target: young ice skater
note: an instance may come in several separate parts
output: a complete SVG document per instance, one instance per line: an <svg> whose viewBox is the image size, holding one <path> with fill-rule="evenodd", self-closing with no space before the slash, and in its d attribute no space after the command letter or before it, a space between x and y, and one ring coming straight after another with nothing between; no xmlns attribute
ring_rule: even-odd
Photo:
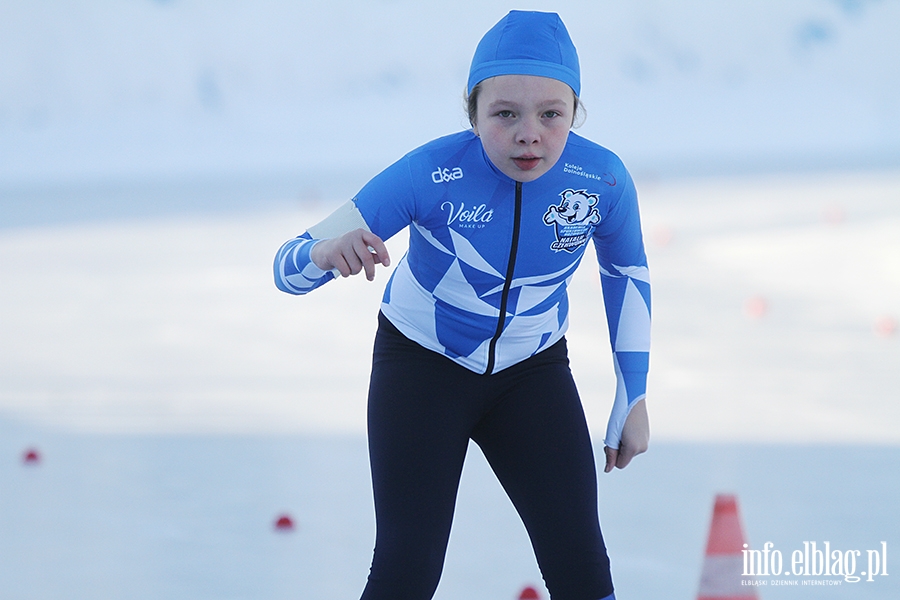
<svg viewBox="0 0 900 600"><path fill-rule="evenodd" d="M350 202L279 249L275 262L275 282L282 291L302 295L337 277L364 273L372 281L378 266L391 264L384 241L408 226L410 246L387 283L378 319L368 399L368 436L377 530L372 564L363 600L425 600L433 597L442 570L462 467L470 439L478 444L523 520L552 600L614 600L609 561L599 525L595 460L581 402L569 369L565 336L568 323L567 286L590 242L594 246L599 264L617 385L605 441L605 472L624 467L648 446L649 428L645 402L650 326L650 288L634 183L616 154L571 132L579 102L580 74L577 52L561 19L554 13L512 11L485 34L474 53L467 85L471 129L439 138L414 150L370 180Z"/></svg>

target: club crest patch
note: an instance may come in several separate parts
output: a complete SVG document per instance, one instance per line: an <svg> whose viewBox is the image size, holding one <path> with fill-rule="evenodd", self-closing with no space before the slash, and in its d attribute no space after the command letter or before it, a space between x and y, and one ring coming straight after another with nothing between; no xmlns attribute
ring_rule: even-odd
<svg viewBox="0 0 900 600"><path fill-rule="evenodd" d="M560 193L560 204L550 205L543 217L544 224L555 227L556 241L551 243L551 250L572 252L586 243L591 231L592 226L600 222L601 218L596 206L599 200L599 195L587 193L587 190L579 190L567 189Z"/></svg>

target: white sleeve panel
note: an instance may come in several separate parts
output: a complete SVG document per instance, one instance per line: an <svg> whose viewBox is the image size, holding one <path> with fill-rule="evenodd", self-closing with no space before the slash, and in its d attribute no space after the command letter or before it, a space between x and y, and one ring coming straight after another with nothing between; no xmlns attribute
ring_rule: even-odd
<svg viewBox="0 0 900 600"><path fill-rule="evenodd" d="M351 200L342 205L323 220L308 229L308 234L314 239L329 239L338 237L348 232L361 228L367 231L371 231L353 200Z"/></svg>

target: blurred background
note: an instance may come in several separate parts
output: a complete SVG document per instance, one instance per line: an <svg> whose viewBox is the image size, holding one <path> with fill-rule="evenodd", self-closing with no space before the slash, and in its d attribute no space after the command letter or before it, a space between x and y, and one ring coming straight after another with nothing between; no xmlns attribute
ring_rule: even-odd
<svg viewBox="0 0 900 600"><path fill-rule="evenodd" d="M518 5L488 0L439 5L408 0L289 2L0 0L0 598L353 598L363 587L374 533L364 434L368 364L381 290L386 279L337 281L302 299L278 293L270 279L276 248L342 203L378 171L423 142L467 127L462 99L471 53L483 33L512 8L559 11L579 50L587 119L577 132L619 153L637 181L654 289L654 343L648 399L653 433L652 450L625 470L601 478L601 514L621 597L692 598L696 595L714 493L737 493L750 546L770 541L787 554L812 540L845 550L894 547L900 533L895 511L900 502L900 330L900 3L893 0L542 2ZM475 446L462 482L457 520L438 598L511 598L540 580L523 528ZM571 362L599 445L614 387L595 262L591 257L572 282ZM874 581L823 588L762 588L761 598L897 598L897 577L881 576ZM403 233L388 243L395 258L403 254ZM295 528L273 530L280 515L291 515Z"/></svg>
<svg viewBox="0 0 900 600"><path fill-rule="evenodd" d="M0 134L0 181L7 187L131 180L291 178L324 195L333 185L351 189L417 144L466 126L460 104L471 54L482 34L512 6L504 2L458 2L448 6L394 0L320 3L271 1L218 3L186 0L73 2L62 1L30 3L4 2L0 6ZM534 6L562 14L580 51L588 118L581 132L620 153L637 173L682 175L810 169L893 168L900 160L900 91L895 58L900 45L894 33L900 8L890 0L813 0L722 3L688 0L681 2L553 2Z"/></svg>

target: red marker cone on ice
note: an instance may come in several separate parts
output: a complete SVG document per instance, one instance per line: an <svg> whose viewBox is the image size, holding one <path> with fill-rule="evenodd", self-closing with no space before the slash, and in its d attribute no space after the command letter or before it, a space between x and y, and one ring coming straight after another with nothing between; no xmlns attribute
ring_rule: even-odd
<svg viewBox="0 0 900 600"><path fill-rule="evenodd" d="M749 580L753 578L742 576L743 568L744 536L738 511L736 495L720 494L716 496L712 520L706 549L697 600L758 600L755 587L742 585L742 580Z"/></svg>
<svg viewBox="0 0 900 600"><path fill-rule="evenodd" d="M752 318L762 318L767 314L769 306L767 300L761 296L755 296L750 298L745 302L744 309L746 315Z"/></svg>
<svg viewBox="0 0 900 600"><path fill-rule="evenodd" d="M526 586L521 592L519 596L519 600L540 600L540 595L536 588L530 586Z"/></svg>
<svg viewBox="0 0 900 600"><path fill-rule="evenodd" d="M896 319L891 316L886 315L881 317L876 321L875 330L878 335L884 337L890 337L896 334L898 330L898 323Z"/></svg>
<svg viewBox="0 0 900 600"><path fill-rule="evenodd" d="M291 517L287 514L283 514L277 518L275 522L274 527L276 531L286 532L293 531L294 527L294 523Z"/></svg>
<svg viewBox="0 0 900 600"><path fill-rule="evenodd" d="M825 208L824 213L824 219L829 225L836 226L840 225L846 221L846 215L841 205L833 204Z"/></svg>
<svg viewBox="0 0 900 600"><path fill-rule="evenodd" d="M670 227L664 226L658 226L653 229L650 236L652 240L657 246L664 247L669 246L672 242L674 238L674 232Z"/></svg>
<svg viewBox="0 0 900 600"><path fill-rule="evenodd" d="M30 448L24 452L22 456L22 460L25 465L35 465L39 464L41 459L40 454L36 449Z"/></svg>

